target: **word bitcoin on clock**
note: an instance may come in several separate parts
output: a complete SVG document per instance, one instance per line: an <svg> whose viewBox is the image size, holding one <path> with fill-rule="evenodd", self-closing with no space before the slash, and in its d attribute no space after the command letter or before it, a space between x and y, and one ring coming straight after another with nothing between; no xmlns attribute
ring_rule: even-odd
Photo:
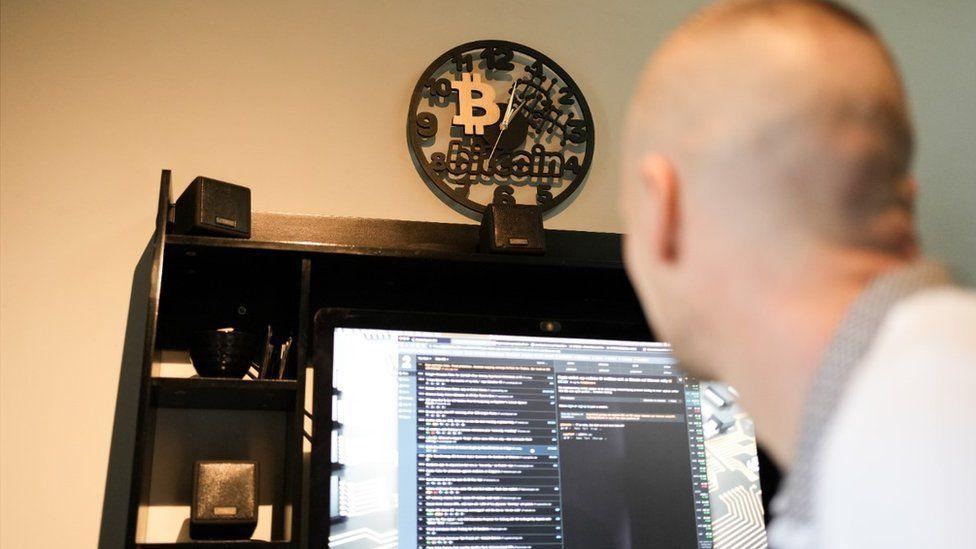
<svg viewBox="0 0 976 549"><path fill-rule="evenodd" d="M408 116L407 141L424 180L441 198L464 213L477 218L490 202L536 204L545 212L551 211L575 193L583 182L590 166L594 149L594 132L592 116L582 92L566 71L545 55L531 48L508 41L483 40L457 46L434 60L421 76L411 98Z"/></svg>

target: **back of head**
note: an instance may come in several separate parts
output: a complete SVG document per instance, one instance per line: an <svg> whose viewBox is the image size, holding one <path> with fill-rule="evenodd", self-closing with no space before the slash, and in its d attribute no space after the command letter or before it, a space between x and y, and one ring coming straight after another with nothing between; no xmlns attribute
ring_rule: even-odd
<svg viewBox="0 0 976 549"><path fill-rule="evenodd" d="M625 141L625 177L637 177L641 157L653 153L667 157L682 181L683 204L704 216L719 219L741 238L773 248L803 241L861 247L905 255L915 248L911 214L912 183L908 173L914 141L902 83L890 55L876 33L857 15L823 0L741 0L718 3L704 10L679 28L650 60L631 109Z"/></svg>

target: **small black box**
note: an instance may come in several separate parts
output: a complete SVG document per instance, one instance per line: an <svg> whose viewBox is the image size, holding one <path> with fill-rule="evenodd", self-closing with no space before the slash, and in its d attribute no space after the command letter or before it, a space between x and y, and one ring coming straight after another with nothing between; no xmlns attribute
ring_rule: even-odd
<svg viewBox="0 0 976 549"><path fill-rule="evenodd" d="M193 180L177 200L175 205L174 226L175 232L182 234L210 234L246 238L250 238L251 218L250 190L245 187L200 176Z"/></svg>
<svg viewBox="0 0 976 549"><path fill-rule="evenodd" d="M545 254L545 234L542 221L541 209L534 205L500 204L487 204L481 224L481 250L495 253L534 254Z"/></svg>
<svg viewBox="0 0 976 549"><path fill-rule="evenodd" d="M258 463L254 461L196 461L194 468L193 494L190 524L190 538L197 540L241 540L250 539L256 529L258 516L258 486L259 476Z"/></svg>

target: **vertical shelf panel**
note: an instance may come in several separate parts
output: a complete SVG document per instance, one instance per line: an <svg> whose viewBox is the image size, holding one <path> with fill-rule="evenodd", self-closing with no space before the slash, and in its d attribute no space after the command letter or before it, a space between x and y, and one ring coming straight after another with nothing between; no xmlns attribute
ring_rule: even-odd
<svg viewBox="0 0 976 549"><path fill-rule="evenodd" d="M134 546L140 534L139 530L141 519L149 497L153 459L152 446L155 430L155 410L151 405L151 374L156 356L155 348L162 281L166 229L171 201L171 170L163 170L161 175L154 232L150 242L152 257L149 275L149 293L147 303L146 322L142 361L140 365L139 402L136 420L136 428L128 507L125 530L125 542L127 546Z"/></svg>

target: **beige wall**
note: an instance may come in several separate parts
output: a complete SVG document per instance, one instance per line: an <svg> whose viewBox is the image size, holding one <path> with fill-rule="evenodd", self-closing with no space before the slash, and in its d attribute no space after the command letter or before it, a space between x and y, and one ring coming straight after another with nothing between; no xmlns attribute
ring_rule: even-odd
<svg viewBox="0 0 976 549"><path fill-rule="evenodd" d="M94 547L97 543L132 270L151 232L159 170L172 167L178 192L194 175L203 174L251 186L255 209L440 221L467 221L436 199L415 174L404 141L405 108L416 77L437 54L470 39L497 37L522 42L549 54L577 79L596 117L597 154L588 182L574 205L548 222L549 227L614 231L620 228L615 209L615 138L627 94L644 56L665 31L701 2L628 1L520 2L110 2L58 3L3 0L0 16L0 106L0 314L0 547ZM888 34L907 71L921 131L922 224L928 249L976 280L976 173L974 163L976 45L970 36L976 23L973 4L965 1L861 0Z"/></svg>

